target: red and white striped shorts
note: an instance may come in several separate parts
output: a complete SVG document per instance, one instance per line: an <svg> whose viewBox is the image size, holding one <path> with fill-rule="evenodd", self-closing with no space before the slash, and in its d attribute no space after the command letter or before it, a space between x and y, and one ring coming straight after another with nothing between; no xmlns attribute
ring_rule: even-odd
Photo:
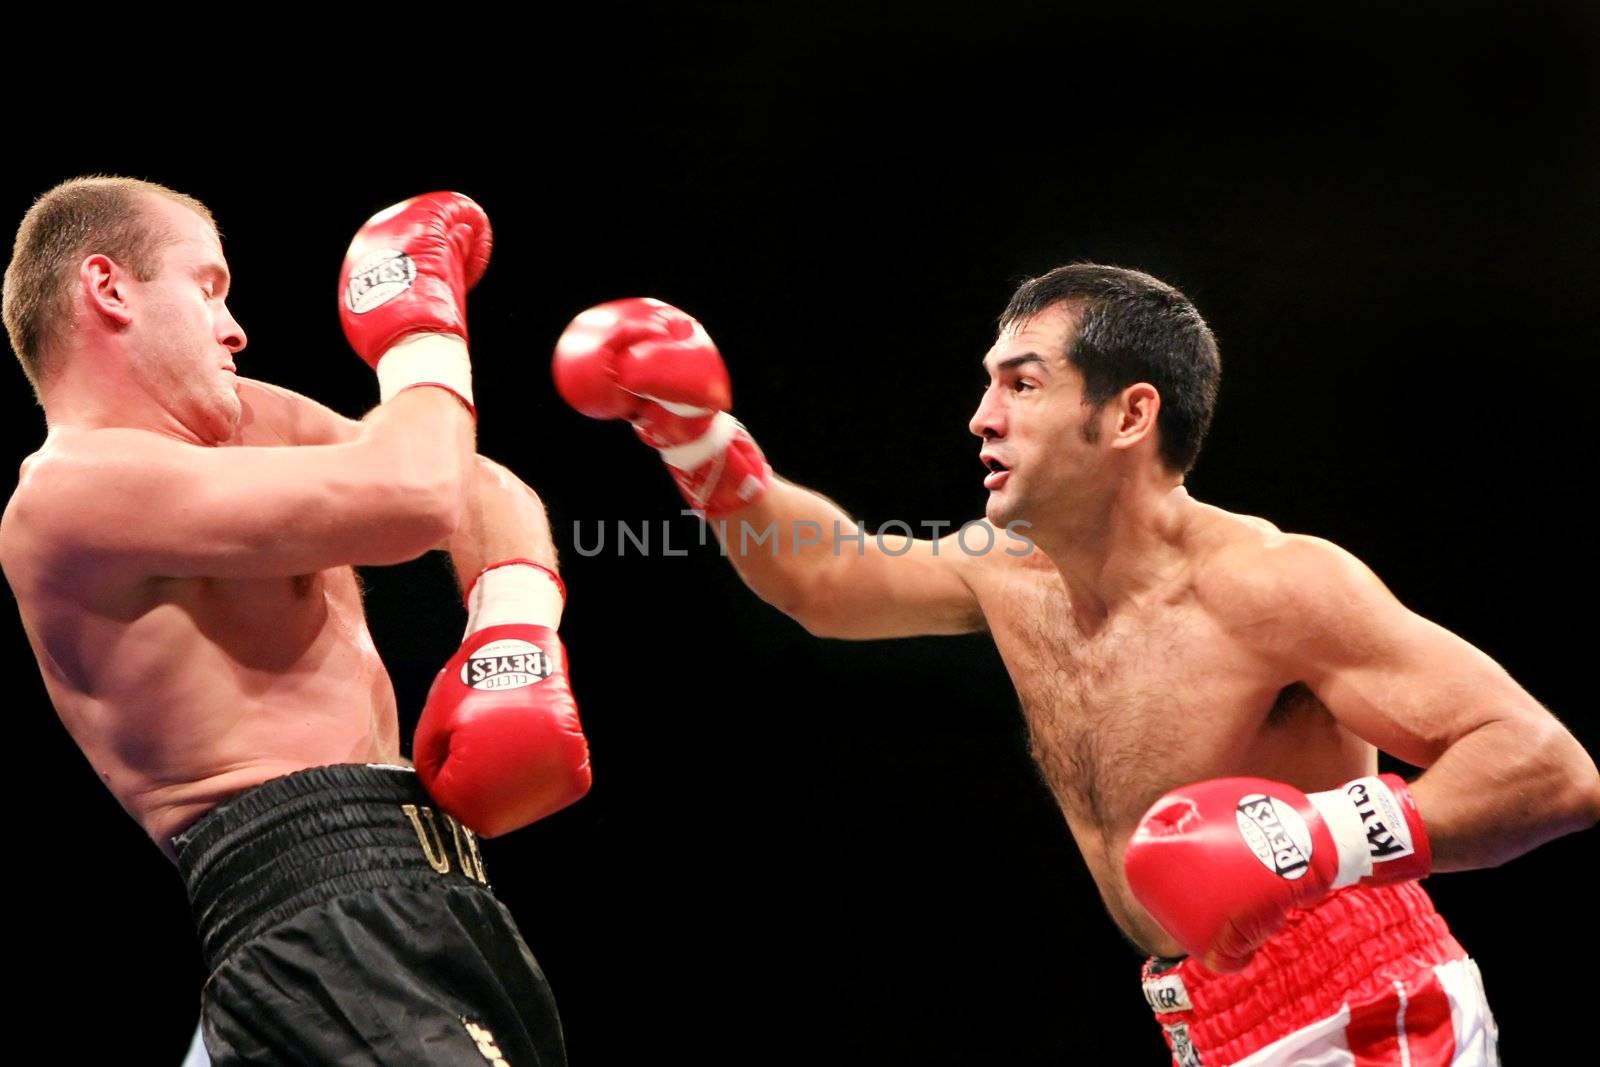
<svg viewBox="0 0 1600 1067"><path fill-rule="evenodd" d="M1144 992L1162 1027L1178 1067L1497 1067L1496 1030L1477 967L1451 935L1421 886L1414 882L1375 888L1354 887L1335 892L1315 908L1294 913L1284 928L1262 948L1243 971L1220 976L1188 958L1177 964L1148 961L1144 970Z"/></svg>

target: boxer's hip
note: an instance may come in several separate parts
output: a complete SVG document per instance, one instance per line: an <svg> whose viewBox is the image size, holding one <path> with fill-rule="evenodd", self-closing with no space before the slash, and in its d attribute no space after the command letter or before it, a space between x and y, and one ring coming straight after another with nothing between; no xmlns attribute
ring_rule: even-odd
<svg viewBox="0 0 1600 1067"><path fill-rule="evenodd" d="M1299 1038L1335 1047L1400 1048L1410 1018L1408 1061L1414 1064L1457 1062L1449 1058L1423 1058L1425 1049L1453 1043L1461 1031L1458 1001L1483 1001L1475 970L1421 886L1415 882L1374 888L1356 887L1334 893L1314 908L1293 913L1283 929L1260 949L1243 971L1225 975L1212 972L1190 957L1179 961L1148 960L1144 968L1144 992L1180 1065L1277 1064L1276 1052L1291 1053ZM1492 1055L1492 1023L1484 1005L1479 1030L1488 1030ZM1385 1058L1349 1062L1388 1063Z"/></svg>
<svg viewBox="0 0 1600 1067"><path fill-rule="evenodd" d="M186 885L208 971L212 972L241 944L305 911L343 896L387 890L462 890L490 895L475 835L436 807L409 768L352 764L313 768L273 779L227 800L172 840Z"/></svg>

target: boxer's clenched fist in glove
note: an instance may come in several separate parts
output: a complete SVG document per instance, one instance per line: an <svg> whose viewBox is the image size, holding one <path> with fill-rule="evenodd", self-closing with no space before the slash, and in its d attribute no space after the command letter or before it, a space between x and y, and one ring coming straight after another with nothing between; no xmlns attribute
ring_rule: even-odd
<svg viewBox="0 0 1600 1067"><path fill-rule="evenodd" d="M628 419L642 439L658 450L690 506L710 517L722 516L753 503L770 484L770 467L749 433L729 414L731 391L728 374L720 354L700 323L679 309L654 299L636 298L609 302L581 313L569 325L557 343L552 371L558 391L573 408L595 419Z"/></svg>
<svg viewBox="0 0 1600 1067"><path fill-rule="evenodd" d="M587 745L566 673L565 650L552 624L559 618L560 583L549 570L527 561L512 560L487 567L468 591L469 619L466 639L435 680L414 736L413 759L421 782L443 809L483 837L494 837L532 823L576 801L588 791L591 779Z"/></svg>
<svg viewBox="0 0 1600 1067"><path fill-rule="evenodd" d="M1432 864L1429 840L1405 782L1393 774L1355 779L1339 789L1307 795L1290 785L1254 778L1213 779L1174 790L1157 801L1140 821L1124 857L1124 869L1133 893L1163 928L1209 969L1226 972L1242 969L1255 951L1282 926L1291 909L1310 907L1334 889L1358 883L1376 885L1424 877Z"/></svg>
<svg viewBox="0 0 1600 1067"><path fill-rule="evenodd" d="M492 233L486 214L472 199L455 192L436 192L408 199L373 216L356 235L346 254L340 274L340 316L345 335L354 349L377 371L383 401L415 385L434 385L453 391L472 407L471 375L467 351L466 293L481 277L490 259Z"/></svg>

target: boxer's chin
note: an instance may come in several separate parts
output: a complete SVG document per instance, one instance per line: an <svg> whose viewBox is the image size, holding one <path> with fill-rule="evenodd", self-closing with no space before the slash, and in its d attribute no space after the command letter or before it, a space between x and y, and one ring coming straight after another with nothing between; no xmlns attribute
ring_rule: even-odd
<svg viewBox="0 0 1600 1067"><path fill-rule="evenodd" d="M1023 517L1014 492L1008 487L990 491L985 510L985 517L990 524L998 529L1003 528L1008 524Z"/></svg>
<svg viewBox="0 0 1600 1067"><path fill-rule="evenodd" d="M237 383L233 382L231 386L214 398L203 415L207 433L211 443L222 443L232 440L238 433L243 418L243 402L238 393Z"/></svg>

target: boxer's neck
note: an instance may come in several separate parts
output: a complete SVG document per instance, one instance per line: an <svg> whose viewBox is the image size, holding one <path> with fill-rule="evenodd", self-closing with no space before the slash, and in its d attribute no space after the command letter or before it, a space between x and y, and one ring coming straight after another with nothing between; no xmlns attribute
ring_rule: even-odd
<svg viewBox="0 0 1600 1067"><path fill-rule="evenodd" d="M1095 627L1123 606L1148 593L1168 587L1189 565L1190 553L1186 535L1197 504L1182 485L1168 482L1157 484L1127 484L1111 494L1102 507L1071 524L1027 531L1035 542L1055 564L1066 585L1074 613L1082 625Z"/></svg>
<svg viewBox="0 0 1600 1067"><path fill-rule="evenodd" d="M129 359L113 345L84 344L63 356L58 367L41 388L41 401L49 431L119 428L142 429L196 444L211 445L223 443L186 425L129 371Z"/></svg>

